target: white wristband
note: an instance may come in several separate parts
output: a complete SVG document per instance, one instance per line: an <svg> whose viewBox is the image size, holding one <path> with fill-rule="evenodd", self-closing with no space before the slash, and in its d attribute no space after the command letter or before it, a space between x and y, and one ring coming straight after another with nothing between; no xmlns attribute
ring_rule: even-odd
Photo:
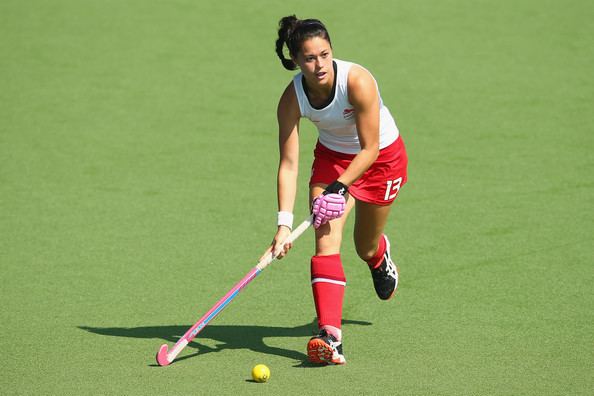
<svg viewBox="0 0 594 396"><path fill-rule="evenodd" d="M278 212L277 225L280 226L282 225L287 227L292 230L293 222L293 214L290 212L284 211L280 211Z"/></svg>

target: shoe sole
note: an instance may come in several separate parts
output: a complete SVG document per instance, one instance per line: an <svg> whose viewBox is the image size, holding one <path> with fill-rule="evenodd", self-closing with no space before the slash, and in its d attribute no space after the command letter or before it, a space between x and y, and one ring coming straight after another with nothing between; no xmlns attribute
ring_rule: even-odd
<svg viewBox="0 0 594 396"><path fill-rule="evenodd" d="M332 347L320 339L313 339L309 341L307 346L308 358L310 362L320 364L345 364L344 357L342 361L333 359L333 351Z"/></svg>

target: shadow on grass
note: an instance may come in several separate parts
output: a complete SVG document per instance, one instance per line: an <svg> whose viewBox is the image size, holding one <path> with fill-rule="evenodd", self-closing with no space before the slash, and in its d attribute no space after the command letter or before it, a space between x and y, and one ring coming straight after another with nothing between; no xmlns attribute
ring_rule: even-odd
<svg viewBox="0 0 594 396"><path fill-rule="evenodd" d="M317 365L308 364L306 354L296 351L267 345L263 340L268 337L310 337L317 331L317 323L315 319L310 323L294 327L249 326L243 325L210 325L205 328L200 333L186 348L193 348L197 351L190 354L179 356L175 361L177 362L200 355L231 349L246 349L256 352L279 356L301 361L296 367L317 367ZM77 326L81 329L99 335L120 337L162 339L172 346L192 325L170 325L168 326L122 327L101 327ZM342 325L362 325L367 326L373 324L369 322L344 319ZM213 347L200 343L201 338L214 340L218 343Z"/></svg>

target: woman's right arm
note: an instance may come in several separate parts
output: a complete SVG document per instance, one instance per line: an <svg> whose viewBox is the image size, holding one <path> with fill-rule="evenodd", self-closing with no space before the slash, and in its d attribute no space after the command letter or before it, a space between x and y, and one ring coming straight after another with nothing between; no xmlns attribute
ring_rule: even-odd
<svg viewBox="0 0 594 396"><path fill-rule="evenodd" d="M299 141L298 132L300 116L300 112L293 84L291 83L286 89L280 99L277 111L277 115L279 130L279 149L280 155L277 182L278 204L279 211L293 212L297 188L298 163L299 159Z"/></svg>
<svg viewBox="0 0 594 396"><path fill-rule="evenodd" d="M297 183L299 156L299 121L301 117L300 110L292 81L287 87L281 97L278 104L277 113L279 132L279 149L280 155L277 179L277 185L278 207L279 212L286 212L293 213L297 189ZM277 252L281 250L278 258L282 258L292 246L288 243L283 247L279 246L287 238L291 231L290 227L280 225L270 246L262 257L272 251Z"/></svg>

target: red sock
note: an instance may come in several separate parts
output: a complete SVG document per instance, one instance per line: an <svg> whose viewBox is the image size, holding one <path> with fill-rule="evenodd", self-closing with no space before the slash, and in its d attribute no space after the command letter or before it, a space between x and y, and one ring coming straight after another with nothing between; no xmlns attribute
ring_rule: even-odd
<svg viewBox="0 0 594 396"><path fill-rule="evenodd" d="M318 327L331 326L337 329L341 329L342 309L344 293L346 282L342 265L339 254L324 256L313 256L311 260L311 273L312 287L315 305L318 318Z"/></svg>
<svg viewBox="0 0 594 396"><path fill-rule="evenodd" d="M367 259L367 263L370 268L374 268L378 267L381 263L387 246L386 243L384 236L382 235L380 238L378 245L378 248L374 256L368 260Z"/></svg>

